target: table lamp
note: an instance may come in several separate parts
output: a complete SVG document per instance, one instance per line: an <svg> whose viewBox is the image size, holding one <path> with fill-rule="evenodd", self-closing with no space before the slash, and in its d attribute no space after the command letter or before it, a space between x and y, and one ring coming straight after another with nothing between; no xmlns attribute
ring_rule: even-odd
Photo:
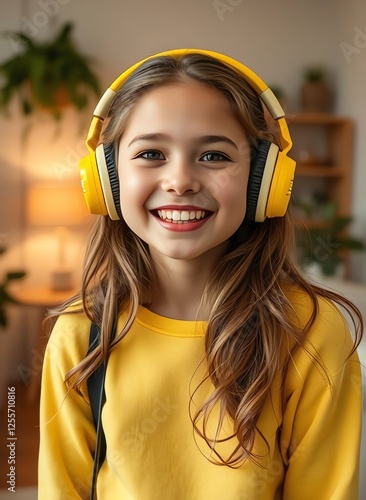
<svg viewBox="0 0 366 500"><path fill-rule="evenodd" d="M56 269L52 272L51 283L52 290L69 290L73 289L72 272L67 263L66 255L69 236L69 226L75 227L84 225L87 221L89 216L84 200L82 191L79 185L65 186L30 185L27 194L27 220L29 225L34 227L39 226L53 228L57 242L57 264Z"/></svg>

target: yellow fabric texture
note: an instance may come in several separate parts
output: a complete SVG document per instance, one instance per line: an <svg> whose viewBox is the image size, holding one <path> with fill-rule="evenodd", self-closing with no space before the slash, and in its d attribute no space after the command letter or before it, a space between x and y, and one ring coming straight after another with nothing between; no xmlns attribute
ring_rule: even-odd
<svg viewBox="0 0 366 500"><path fill-rule="evenodd" d="M205 375L204 350L205 322L175 320L160 316L140 306L133 328L111 353L106 376L106 401L102 416L107 445L107 455L98 477L97 488L98 500L275 500L358 500L358 468L361 418L361 381L359 361L356 354L345 361L353 343L345 319L334 305L320 298L318 316L308 336L306 346L311 353L316 353L331 377L332 389L326 381L323 372L303 349L296 350L285 380L278 376L259 419L258 428L268 441L269 452L258 437L253 451L261 456L258 466L249 460L237 469L211 464L207 457L216 457L206 444L193 430L189 414L210 394L212 387L207 380L194 395L190 405L190 395ZM72 391L68 393L64 382L65 374L84 357L88 347L90 323L83 314L65 314L58 319L48 343L43 367L40 423L39 500L89 499L90 492L95 432L86 387L82 388L84 398ZM299 322L304 324L310 315L310 302L303 293L291 289L289 296ZM235 438L215 447L226 458L235 447ZM233 427L228 417L219 437L230 436ZM209 435L214 437L216 412L208 422ZM285 389L285 407L283 412L280 395L282 382Z"/></svg>

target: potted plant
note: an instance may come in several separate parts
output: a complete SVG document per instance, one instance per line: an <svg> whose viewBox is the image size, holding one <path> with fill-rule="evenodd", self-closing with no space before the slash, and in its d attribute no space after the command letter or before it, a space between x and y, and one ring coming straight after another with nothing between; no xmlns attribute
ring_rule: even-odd
<svg viewBox="0 0 366 500"><path fill-rule="evenodd" d="M346 231L352 220L352 216L342 216L337 214L337 205L321 193L317 193L311 202L299 204L303 211L308 222L307 227L298 228L297 240L299 261L301 266L306 272L309 267L318 267L323 275L328 276L333 276L337 274L340 267L344 264L344 260L347 250L356 251L362 250L366 247L361 240L349 236Z"/></svg>
<svg viewBox="0 0 366 500"><path fill-rule="evenodd" d="M16 299L12 296L8 289L10 282L23 278L27 274L22 271L15 272L7 272L0 283L0 327L6 328L8 321L6 308L6 304L12 303L14 304L18 303ZM0 247L0 256L5 252L5 247Z"/></svg>
<svg viewBox="0 0 366 500"><path fill-rule="evenodd" d="M88 105L88 96L91 92L99 96L100 90L98 79L89 66L89 60L77 51L71 38L73 23L66 23L52 42L38 43L23 33L12 33L12 38L20 42L22 48L17 54L0 65L0 108L7 110L11 101L17 96L20 102L21 110L24 115L30 115L37 109L48 109L56 119L60 119L64 106L70 104L80 111Z"/></svg>
<svg viewBox="0 0 366 500"><path fill-rule="evenodd" d="M301 103L302 111L307 112L330 112L332 107L332 95L331 90L326 81L326 72L324 67L319 65L320 66L311 66L305 69L304 74L304 82L301 88Z"/></svg>

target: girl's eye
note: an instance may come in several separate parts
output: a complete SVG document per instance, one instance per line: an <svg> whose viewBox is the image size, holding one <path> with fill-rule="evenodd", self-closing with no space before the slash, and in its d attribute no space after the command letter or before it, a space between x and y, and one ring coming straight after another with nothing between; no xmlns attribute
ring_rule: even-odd
<svg viewBox="0 0 366 500"><path fill-rule="evenodd" d="M149 150L138 154L135 158L141 158L149 160L163 160L165 159L163 155L160 151L154 150Z"/></svg>
<svg viewBox="0 0 366 500"><path fill-rule="evenodd" d="M223 153L219 152L206 152L200 159L200 161L213 162L226 162L231 161L229 157Z"/></svg>

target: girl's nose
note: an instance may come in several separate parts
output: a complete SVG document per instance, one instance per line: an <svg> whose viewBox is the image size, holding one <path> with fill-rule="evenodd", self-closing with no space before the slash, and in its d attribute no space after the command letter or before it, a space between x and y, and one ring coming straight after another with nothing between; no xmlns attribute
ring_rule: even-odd
<svg viewBox="0 0 366 500"><path fill-rule="evenodd" d="M176 193L178 195L182 195L186 193L195 193L199 192L201 188L201 184L194 172L194 168L188 164L184 162L177 164L173 167L166 170L166 175L163 180L161 186L164 191Z"/></svg>

